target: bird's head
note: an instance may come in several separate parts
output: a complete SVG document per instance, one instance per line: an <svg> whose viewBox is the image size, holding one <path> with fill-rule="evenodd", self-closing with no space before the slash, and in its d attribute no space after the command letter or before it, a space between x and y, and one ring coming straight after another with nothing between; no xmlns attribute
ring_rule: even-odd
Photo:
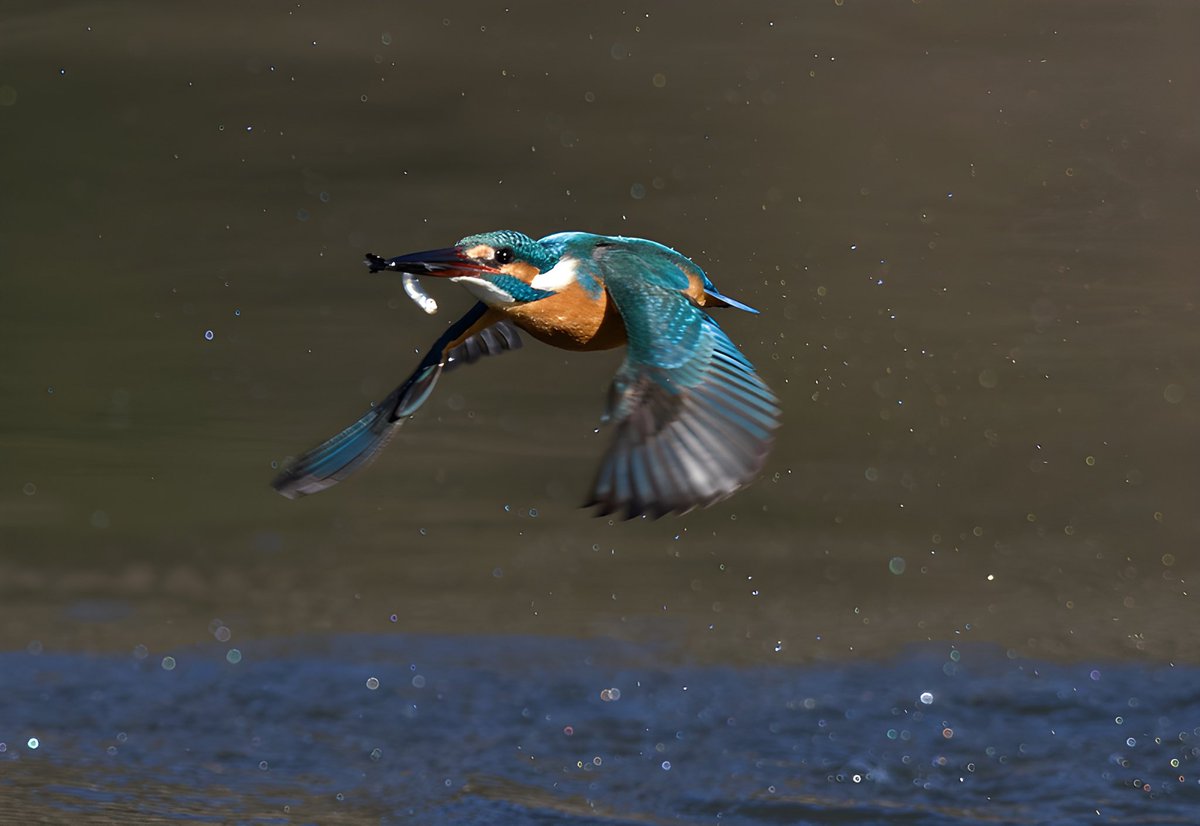
<svg viewBox="0 0 1200 826"><path fill-rule="evenodd" d="M449 278L465 287L479 299L490 306L503 307L534 302L550 296L568 285L574 279L574 266L562 256L562 245L535 240L519 232L508 230L500 230L467 236L452 247L410 254L386 260L369 254L366 261L372 272L384 270Z"/></svg>

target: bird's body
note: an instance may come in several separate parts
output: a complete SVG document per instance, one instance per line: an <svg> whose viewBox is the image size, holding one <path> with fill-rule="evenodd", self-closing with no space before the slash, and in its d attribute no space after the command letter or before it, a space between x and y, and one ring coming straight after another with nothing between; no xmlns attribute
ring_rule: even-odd
<svg viewBox="0 0 1200 826"><path fill-rule="evenodd" d="M480 300L438 340L410 378L357 423L301 457L275 480L274 487L289 498L325 489L370 460L394 433L395 428L424 402L442 370L521 346L516 327L545 343L567 350L601 350L627 345L627 356L613 383L606 417L617 422L617 434L601 465L589 504L599 505L601 514L624 510L628 516L681 512L725 498L754 477L765 460L779 415L777 401L750 364L702 308L730 306L757 312L719 293L701 269L678 252L652 241L575 232L554 234L537 241L517 232L501 231L466 237L454 247L385 260L368 254L370 269L450 277Z"/></svg>
<svg viewBox="0 0 1200 826"><path fill-rule="evenodd" d="M626 339L625 329L620 314L605 292L594 298L577 282L551 296L533 303L517 306L499 312L539 341L561 349L585 351L611 349L624 344Z"/></svg>

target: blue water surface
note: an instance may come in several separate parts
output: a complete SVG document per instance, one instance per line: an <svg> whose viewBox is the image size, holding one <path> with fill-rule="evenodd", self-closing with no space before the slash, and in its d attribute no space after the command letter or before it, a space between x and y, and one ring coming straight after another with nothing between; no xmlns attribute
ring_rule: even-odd
<svg viewBox="0 0 1200 826"><path fill-rule="evenodd" d="M602 640L371 635L300 639L104 657L46 652L0 654L0 805L68 822L86 812L121 822L176 820L196 822L649 823L1195 823L1200 812L1200 670L1116 662L1055 665L1012 658L994 647L931 646L902 652L892 660L748 667L679 664L661 650Z"/></svg>

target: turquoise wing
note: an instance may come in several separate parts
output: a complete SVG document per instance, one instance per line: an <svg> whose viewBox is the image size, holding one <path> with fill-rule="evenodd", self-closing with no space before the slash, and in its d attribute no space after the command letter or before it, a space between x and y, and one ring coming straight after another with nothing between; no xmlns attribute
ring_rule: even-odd
<svg viewBox="0 0 1200 826"><path fill-rule="evenodd" d="M750 482L763 469L781 413L776 397L717 323L682 293L687 281L663 270L660 256L641 256L625 247L598 248L594 257L596 271L624 320L628 342L627 355L612 384L606 418L616 425L613 439L600 465L588 505L597 505L601 514L623 511L626 518L646 514L656 517L718 502Z"/></svg>
<svg viewBox="0 0 1200 826"><path fill-rule="evenodd" d="M318 492L337 483L370 462L394 436L400 425L426 401L443 371L474 362L482 357L520 348L522 343L516 327L503 320L472 335L453 348L448 347L487 312L486 304L477 303L439 338L406 381L349 427L297 458L273 480L272 485L284 497L293 498Z"/></svg>

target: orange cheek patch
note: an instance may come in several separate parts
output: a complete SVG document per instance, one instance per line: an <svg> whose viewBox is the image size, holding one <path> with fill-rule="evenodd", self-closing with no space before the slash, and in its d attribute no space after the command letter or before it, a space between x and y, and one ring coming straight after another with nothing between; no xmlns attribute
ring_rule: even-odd
<svg viewBox="0 0 1200 826"><path fill-rule="evenodd" d="M466 256L477 261L489 261L493 259L495 254L494 248L487 245L478 245L464 251Z"/></svg>

